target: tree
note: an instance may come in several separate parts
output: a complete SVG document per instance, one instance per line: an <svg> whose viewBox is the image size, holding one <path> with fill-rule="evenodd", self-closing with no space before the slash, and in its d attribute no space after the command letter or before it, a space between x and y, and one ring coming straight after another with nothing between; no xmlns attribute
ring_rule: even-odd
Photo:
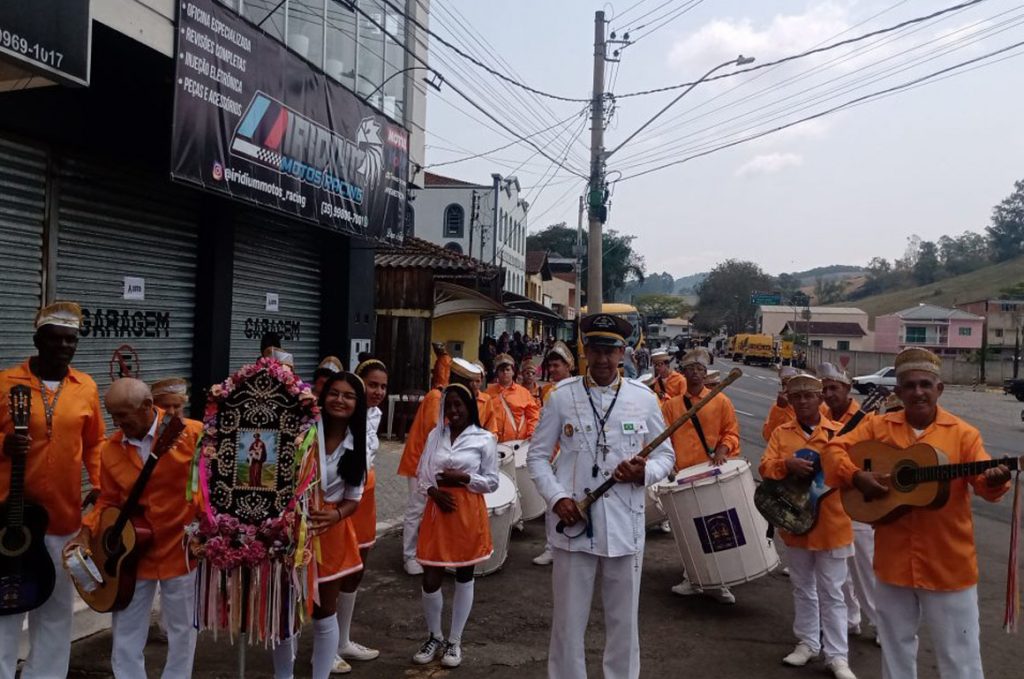
<svg viewBox="0 0 1024 679"><path fill-rule="evenodd" d="M756 308L751 302L751 293L760 290L771 290L774 284L774 279L753 262L741 261L730 259L717 265L696 289L699 299L696 316L692 321L702 330L715 331L724 324L730 334L754 329L755 312Z"/></svg>
<svg viewBox="0 0 1024 679"><path fill-rule="evenodd" d="M649 323L656 319L675 318L681 317L691 309L684 298L675 295L665 294L644 294L634 296L633 304Z"/></svg>
<svg viewBox="0 0 1024 679"><path fill-rule="evenodd" d="M1024 253L1024 180L1018 180L1014 185L1014 191L998 205L993 208L990 225L986 229L993 256L997 262L1005 261Z"/></svg>
<svg viewBox="0 0 1024 679"><path fill-rule="evenodd" d="M985 237L979 233L966 231L956 237L942 236L939 240L939 258L943 269L951 276L961 275L978 269L986 265L990 259L989 243Z"/></svg>
<svg viewBox="0 0 1024 679"><path fill-rule="evenodd" d="M843 280L839 279L828 280L818 276L815 282L814 295L817 303L821 305L834 304L842 299L846 284Z"/></svg>
<svg viewBox="0 0 1024 679"><path fill-rule="evenodd" d="M606 229L602 235L602 284L604 301L612 301L617 290L621 289L628 280L644 281L645 265L643 257L633 249L632 243L636 236L620 233L613 229ZM570 257L574 255L577 236L577 229L568 226L563 222L548 227L527 237L527 250L545 250L551 255ZM586 243L584 241L582 279L586 282L587 262Z"/></svg>
<svg viewBox="0 0 1024 679"><path fill-rule="evenodd" d="M783 273L778 276L776 280L776 287L782 295L783 300L788 300L792 298L794 294L800 290L801 284L801 280L792 274L788 273Z"/></svg>
<svg viewBox="0 0 1024 679"><path fill-rule="evenodd" d="M934 282L938 277L940 266L938 255L938 249L935 243L931 241L921 241L917 257L912 269L914 278L919 285L923 285Z"/></svg>

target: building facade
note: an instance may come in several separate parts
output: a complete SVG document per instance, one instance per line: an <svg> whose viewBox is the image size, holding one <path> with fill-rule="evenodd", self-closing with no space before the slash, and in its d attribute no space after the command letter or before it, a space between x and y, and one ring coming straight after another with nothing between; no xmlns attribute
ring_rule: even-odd
<svg viewBox="0 0 1024 679"><path fill-rule="evenodd" d="M755 313L756 332L771 335L775 337L781 336L787 323L795 324L800 321L820 321L838 323L856 323L868 335L868 314L858 308L813 306L807 307L780 305L760 305ZM868 345L867 350L872 349Z"/></svg>
<svg viewBox="0 0 1024 679"><path fill-rule="evenodd" d="M1012 360L1015 348L1020 340L1020 331L1024 322L1024 300L985 299L954 305L957 309L984 317L984 337L990 357Z"/></svg>
<svg viewBox="0 0 1024 679"><path fill-rule="evenodd" d="M922 303L917 306L877 317L875 323L875 352L894 353L908 347L924 347L940 355L951 356L968 353L981 348L985 317L958 309Z"/></svg>
<svg viewBox="0 0 1024 679"><path fill-rule="evenodd" d="M799 338L801 344L808 346L845 351L868 351L866 331L857 322L825 321L806 321L800 320L794 323L791 319L783 328L782 335L794 335Z"/></svg>
<svg viewBox="0 0 1024 679"><path fill-rule="evenodd" d="M236 1L190 0L183 2L61 0L62 20L75 8L85 9L85 19L75 40L85 46L87 78L70 86L65 75L0 54L0 264L8 273L0 293L0 365L9 366L32 354L32 318L39 305L61 298L81 303L85 317L74 365L95 377L101 390L118 377L130 375L149 381L179 375L193 382L193 414L205 397L205 388L258 357L263 334L276 331L284 348L294 354L298 374L308 378L324 354L336 354L350 366L359 350L371 350L375 321L372 279L376 224L337 229L298 212L226 191L200 190L195 182L172 181L177 116L185 104L216 107L226 120L260 106L301 107L289 100L263 103L234 72L254 75L262 53L282 53L270 67L285 73L302 72L348 106L338 109L337 129L306 124L304 129L340 145L361 122L350 111L372 112L373 125L363 118L363 136L355 152L371 158L365 142L386 161L399 145L412 162L422 164L425 94L414 73L400 73L411 60L404 45L425 56L427 37L404 16L386 12L381 2L338 3L333 0ZM205 179L228 182L238 142L237 133L224 162L197 169ZM379 167L389 187L416 183L408 167ZM56 22L53 0L18 5ZM426 1L405 2L408 13L426 24ZM351 182L344 184L353 205L370 194ZM304 201L307 175L303 174L290 197ZM287 92L306 86L282 77ZM245 176L245 189L257 185L253 177ZM268 139L283 128L267 126Z"/></svg>

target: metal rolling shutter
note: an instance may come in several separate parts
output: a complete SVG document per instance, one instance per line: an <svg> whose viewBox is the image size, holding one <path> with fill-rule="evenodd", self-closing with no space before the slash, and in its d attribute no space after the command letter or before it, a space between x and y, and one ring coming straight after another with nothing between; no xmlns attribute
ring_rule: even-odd
<svg viewBox="0 0 1024 679"><path fill-rule="evenodd" d="M57 283L58 298L76 301L83 307L83 326L74 365L94 377L102 394L119 372L119 364L112 361L115 350L128 346L122 353L131 364L133 355L138 357L139 378L149 382L174 375L191 379L194 338L195 283L197 262L197 202L193 193L158 176L118 170L90 162L66 159L61 165ZM125 276L144 278L144 300L125 299Z"/></svg>
<svg viewBox="0 0 1024 679"><path fill-rule="evenodd" d="M0 266L2 285L0 289L0 368L5 368L21 362L35 353L32 340L34 316L42 302L43 252L43 239L45 212L45 189L47 158L43 150L0 138Z"/></svg>
<svg viewBox="0 0 1024 679"><path fill-rule="evenodd" d="M283 221L266 212L245 209L240 213L235 234L235 251L230 358L232 370L258 359L262 335L267 331L276 331L282 336L282 348L294 355L296 374L305 379L310 379L320 360L319 348L321 299L320 248L318 235L315 228L296 222ZM267 311L267 293L277 294L279 303L278 312Z"/></svg>

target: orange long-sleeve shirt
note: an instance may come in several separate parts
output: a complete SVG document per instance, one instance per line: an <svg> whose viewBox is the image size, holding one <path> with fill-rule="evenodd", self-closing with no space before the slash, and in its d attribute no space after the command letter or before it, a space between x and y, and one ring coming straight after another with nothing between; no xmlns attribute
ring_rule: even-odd
<svg viewBox="0 0 1024 679"><path fill-rule="evenodd" d="M879 579L893 585L939 591L959 590L978 584L978 571L969 486L984 499L995 502L1009 489L1009 484L993 488L986 483L983 476L950 480L948 502L939 509L913 508L894 520L875 526L875 548L874 569ZM990 459L978 430L940 407L934 422L917 438L903 411L867 418L853 431L834 440L826 449L825 461L826 483L834 487L849 488L857 468L847 454L853 445L862 441L875 440L902 448L919 443L927 443L941 450L952 464Z"/></svg>
<svg viewBox="0 0 1024 679"><path fill-rule="evenodd" d="M453 359L449 354L441 354L436 360L432 372L431 388L443 388L448 385L450 378L450 371Z"/></svg>
<svg viewBox="0 0 1024 679"><path fill-rule="evenodd" d="M81 473L84 462L92 487L98 488L100 483L100 449L105 437L105 424L100 410L98 390L92 377L70 367L54 410L51 440L47 435L45 410L38 377L32 374L27 360L21 365L0 372L0 497L6 498L9 491L10 459L2 454L3 438L13 432L8 395L12 385L26 385L32 388L29 434L31 441L26 460L25 487L25 500L42 506L49 515L47 533L53 535L68 535L76 532L81 524L82 482Z"/></svg>
<svg viewBox="0 0 1024 679"><path fill-rule="evenodd" d="M140 579L165 580L185 574L189 567L183 540L185 527L194 519L198 508L196 504L185 499L185 488L189 481L192 461L201 425L197 421L186 420L186 427L172 448L163 455L157 463L141 497L139 505L142 517L152 531L152 543L139 559L137 575ZM94 532L98 530L100 514L109 507L122 507L143 467L137 448L125 441L123 432L119 430L103 444L101 452L101 493L95 506L82 522ZM157 410L158 422L164 411Z"/></svg>
<svg viewBox="0 0 1024 679"><path fill-rule="evenodd" d="M727 447L729 457L737 457L740 453L739 427L734 407L730 399L724 393L719 393L697 413L707 443L713 452L721 443ZM676 457L676 471L708 461L709 457L691 419L672 434L671 441ZM688 409L684 400L684 394L665 401L661 406L666 425L670 425ZM698 397L691 397L692 402L704 397L710 390L704 387Z"/></svg>
<svg viewBox="0 0 1024 679"><path fill-rule="evenodd" d="M437 426L440 413L441 401L443 392L439 389L431 389L421 402L406 438L401 460L397 471L397 475L416 478L419 461L430 433ZM485 393L481 392L477 394L477 404L481 427L497 435L497 423L492 410L491 398Z"/></svg>
<svg viewBox="0 0 1024 679"><path fill-rule="evenodd" d="M786 463L799 449L809 448L818 452L824 459L829 438L840 429L840 425L823 416L809 439L795 419L782 424L773 431L761 460L759 470L762 478L780 480L788 475ZM820 502L818 521L811 531L803 535L793 535L784 530L778 531L787 546L813 550L828 550L840 548L851 544L853 540L852 523L842 506L839 493L833 492Z"/></svg>
<svg viewBox="0 0 1024 679"><path fill-rule="evenodd" d="M505 388L496 383L488 386L487 393L491 398L490 409L497 425L498 442L527 439L531 437L539 419L540 408L536 401L529 391L520 385L514 383Z"/></svg>
<svg viewBox="0 0 1024 679"><path fill-rule="evenodd" d="M792 406L788 405L784 408L780 408L776 403L773 403L762 429L762 436L766 442L770 440L772 434L778 426L784 423L795 419L795 413Z"/></svg>
<svg viewBox="0 0 1024 679"><path fill-rule="evenodd" d="M830 419L840 425L840 429L848 423L856 413L861 410L860 404L854 399L851 398L847 408L840 418L833 418L831 411L825 403L822 403L819 409L822 416Z"/></svg>
<svg viewBox="0 0 1024 679"><path fill-rule="evenodd" d="M679 395L685 393L687 386L685 377L680 373L672 370L666 378L656 378L652 386L654 391L660 400L664 401Z"/></svg>

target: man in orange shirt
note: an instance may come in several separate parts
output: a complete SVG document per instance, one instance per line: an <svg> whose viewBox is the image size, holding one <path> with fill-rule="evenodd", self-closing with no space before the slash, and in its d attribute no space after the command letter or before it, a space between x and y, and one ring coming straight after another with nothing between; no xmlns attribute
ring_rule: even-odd
<svg viewBox="0 0 1024 679"><path fill-rule="evenodd" d="M725 463L728 458L739 456L740 446L738 422L731 400L723 393L719 393L695 416L672 434L671 439L676 459L675 471L710 461L715 467ZM711 355L703 348L696 348L685 354L679 364L687 385L687 391L683 394L664 401L661 407L666 425L670 425L710 391L703 386ZM684 573L683 582L672 587L672 592L683 596L705 593L690 582ZM723 604L734 604L736 599L727 586L705 592Z"/></svg>
<svg viewBox="0 0 1024 679"><path fill-rule="evenodd" d="M854 542L854 554L848 562L848 577L844 587L848 616L848 628L851 635L860 635L862 631L862 617L866 617L869 623L877 629L877 616L874 605L875 595L875 579L871 564L874 552L874 532L870 525L853 520ZM846 373L827 361L817 367L816 372L823 385L823 403L821 407L822 415L847 428L855 417L859 421L852 426L858 426L865 414L857 415L860 410L860 404L850 396L852 383Z"/></svg>
<svg viewBox="0 0 1024 679"><path fill-rule="evenodd" d="M152 543L142 554L137 566L137 581L133 597L126 609L112 613L112 669L116 679L132 679L146 676L143 651L146 645L154 596L159 585L161 615L167 635L168 651L162 677L169 679L186 679L192 676L196 632L193 626L195 580L184 544L184 528L195 518L197 507L184 497L197 440L196 430L187 427L171 448L158 461L140 499L139 513L152 532ZM124 378L114 382L106 393L105 404L113 422L119 429L103 446L101 454L101 493L94 509L86 518L78 535L69 542L65 552L79 545L87 547L105 509L124 505L152 450L164 412L156 408L149 388L140 380Z"/></svg>
<svg viewBox="0 0 1024 679"><path fill-rule="evenodd" d="M948 481L948 499L941 508L912 508L893 520L875 525L874 570L878 581L876 602L884 679L900 679L916 676L917 637L922 617L929 628L937 658L940 678L982 679L977 591L978 571L969 488L984 499L995 502L1008 490L1010 474L1003 464L976 476ZM850 433L833 441L825 450L826 484L842 488L856 487L869 500L889 493L889 480L885 475L859 470L846 453L858 442L876 440L901 448L927 443L944 452L951 464L990 460L978 430L937 405L944 388L939 376L941 360L931 352L921 348L907 348L894 359L897 378L896 392L905 409L869 418Z"/></svg>
<svg viewBox="0 0 1024 679"><path fill-rule="evenodd" d="M772 405L762 429L763 438L767 442L770 438L773 431L782 423L794 419L795 415L792 407L789 403L786 394L786 385L789 379L802 373L798 370L790 366L782 366L779 371L780 383L780 390L777 396L776 403Z"/></svg>
<svg viewBox="0 0 1024 679"><path fill-rule="evenodd" d="M422 575L422 567L415 558L419 527L426 503L426 496L420 492L417 483L418 464L430 433L438 424L443 390L433 389L426 394L420 405L406 438L401 460L397 471L398 475L407 477L409 493L407 506L403 521L403 558L405 571L411 575ZM467 385L476 396L482 426L495 434L487 395L479 391L484 373L480 367L461 358L454 358L451 366L450 383Z"/></svg>
<svg viewBox="0 0 1024 679"><path fill-rule="evenodd" d="M433 389L446 387L449 383L452 360L444 344L437 342L431 344L436 357L435 363L432 370L431 387Z"/></svg>
<svg viewBox="0 0 1024 679"><path fill-rule="evenodd" d="M509 354L499 354L494 361L497 381L487 388L487 393L491 398L491 411L497 423L498 442L530 439L539 420L540 408L533 396L522 386L515 383L516 368L514 359Z"/></svg>
<svg viewBox="0 0 1024 679"><path fill-rule="evenodd" d="M671 364L672 357L666 349L659 349L652 352L651 356L654 372L654 378L653 389L659 400L664 401L679 395L686 391L686 382L684 377L678 372L672 369Z"/></svg>
<svg viewBox="0 0 1024 679"><path fill-rule="evenodd" d="M31 649L20 674L25 679L63 677L67 675L70 651L74 589L61 564L61 551L67 541L81 526L83 461L95 494L100 483L100 449L105 436L105 425L99 406L98 391L92 378L70 366L78 344L81 311L76 303L58 302L42 309L36 316L34 342L38 354L18 366L0 372L0 498L8 496L11 459L17 455L26 456L24 500L43 506L49 517L45 546L55 566L56 582L50 598L40 607L31 612L28 625ZM0 616L0 679L13 679L18 661L18 645L25 615ZM9 409L9 391L14 385L26 385L32 390L29 436L14 434Z"/></svg>
<svg viewBox="0 0 1024 679"><path fill-rule="evenodd" d="M564 342L556 341L545 355L544 362L549 381L542 387L541 394L542 405L546 400L549 394L560 381L571 377L575 367L574 357L568 346Z"/></svg>
<svg viewBox="0 0 1024 679"><path fill-rule="evenodd" d="M787 547L786 555L794 601L794 619L793 630L798 642L794 650L783 658L783 664L802 667L824 650L826 666L837 679L856 679L848 664L847 611L842 589L847 576L847 560L853 553L853 536L851 522L843 508L838 493L831 493L820 502L818 520L809 533L794 535L782 529L777 530ZM808 480L815 475L818 466L796 454L803 449L821 453L840 427L821 414L822 382L811 375L798 375L787 380L786 395L795 413L795 418L782 424L773 431L759 468L762 478L780 480L790 476Z"/></svg>

